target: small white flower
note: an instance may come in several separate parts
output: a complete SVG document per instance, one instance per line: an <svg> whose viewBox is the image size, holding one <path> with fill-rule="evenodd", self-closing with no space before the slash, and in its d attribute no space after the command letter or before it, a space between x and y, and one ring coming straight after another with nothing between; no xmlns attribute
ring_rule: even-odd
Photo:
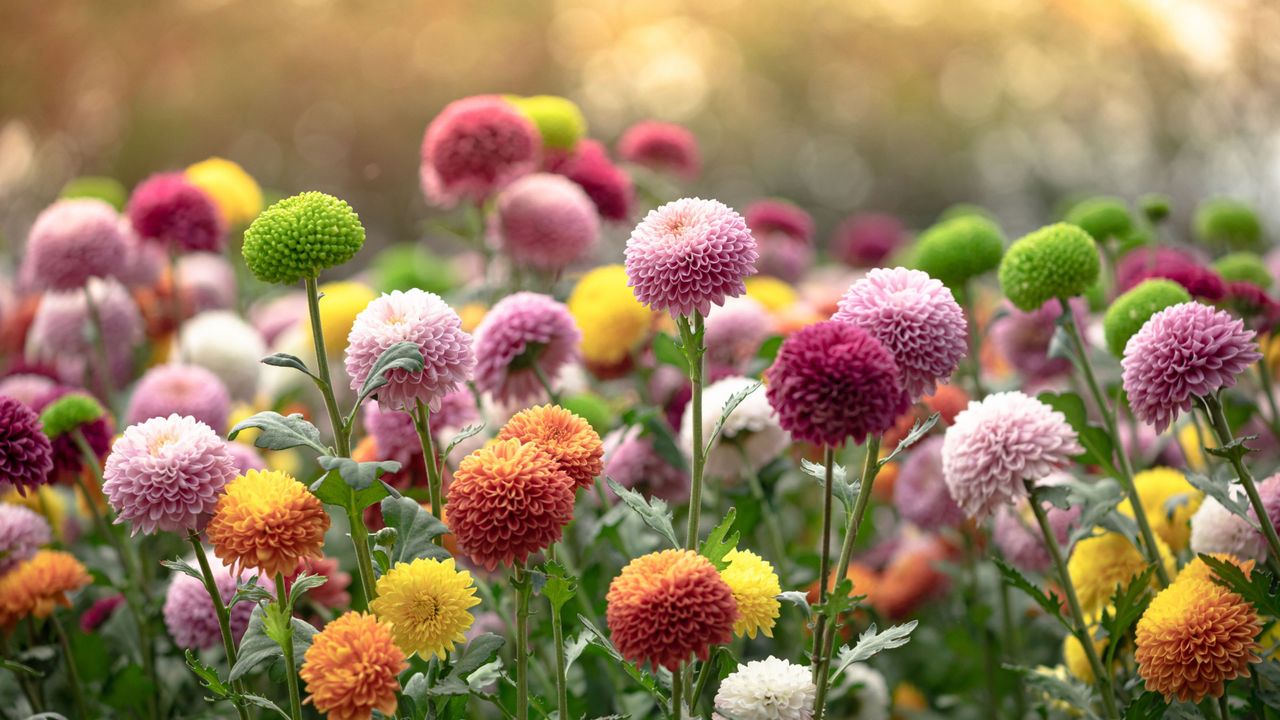
<svg viewBox="0 0 1280 720"><path fill-rule="evenodd" d="M184 323L179 342L181 357L191 363L205 367L221 379L235 400L252 401L256 395L262 368L261 359L267 354L265 343L257 330L233 312L217 310L202 313Z"/></svg>
<svg viewBox="0 0 1280 720"><path fill-rule="evenodd" d="M813 707L816 691L809 668L775 657L747 663L723 680L715 698L715 708L721 717L737 720L809 720L813 715Z"/></svg>
<svg viewBox="0 0 1280 720"><path fill-rule="evenodd" d="M849 715L849 720L888 720L889 714L890 696L886 681L881 673L866 663L854 663L844 670L840 686L846 692L850 693L849 698L853 707L853 714Z"/></svg>
<svg viewBox="0 0 1280 720"><path fill-rule="evenodd" d="M763 389L759 388L748 395L727 418L720 435L707 457L705 471L710 476L725 479L735 479L747 472L757 472L784 451L789 443L789 436L781 427ZM704 388L703 395L702 438L706 443L732 395L758 382L747 377L734 376L724 378ZM692 402L685 409L681 424L680 439L682 449L687 457L692 457L693 442Z"/></svg>

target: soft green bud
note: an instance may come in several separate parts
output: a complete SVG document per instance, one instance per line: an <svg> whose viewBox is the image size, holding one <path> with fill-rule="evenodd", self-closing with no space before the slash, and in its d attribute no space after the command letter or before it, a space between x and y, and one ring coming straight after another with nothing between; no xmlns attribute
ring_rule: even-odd
<svg viewBox="0 0 1280 720"><path fill-rule="evenodd" d="M277 202L261 213L244 233L243 254L247 267L260 281L290 285L304 278L316 278L322 270L345 263L359 251L365 241L365 231L357 215L345 201L320 192L305 192Z"/></svg>
<svg viewBox="0 0 1280 720"><path fill-rule="evenodd" d="M560 405L564 408L586 420L598 434L603 435L607 434L613 425L614 413L604 399L595 393L582 393L562 399Z"/></svg>
<svg viewBox="0 0 1280 720"><path fill-rule="evenodd" d="M1165 195L1153 193L1142 196L1139 200L1139 205L1144 215L1150 223L1157 224L1165 220L1170 215L1172 203L1170 199Z"/></svg>
<svg viewBox="0 0 1280 720"><path fill-rule="evenodd" d="M975 214L966 214L938 223L924 232L916 242L913 257L914 266L942 282L953 290L958 290L973 278L995 269L999 265L1004 245L1004 238L999 227L988 218Z"/></svg>
<svg viewBox="0 0 1280 720"><path fill-rule="evenodd" d="M60 197L65 199L88 198L101 200L111 205L118 211L123 210L126 203L128 194L124 185L114 178L97 176L82 176L71 180L62 189Z"/></svg>
<svg viewBox="0 0 1280 720"><path fill-rule="evenodd" d="M1144 281L1117 298L1104 315L1104 334L1109 351L1116 357L1122 357L1127 342L1154 314L1166 308L1193 300L1187 290L1177 283L1167 279L1153 278Z"/></svg>
<svg viewBox="0 0 1280 720"><path fill-rule="evenodd" d="M1263 259L1254 252L1240 251L1222 256L1213 263L1212 268L1226 281L1241 281L1250 283L1265 290L1271 286L1274 280Z"/></svg>
<svg viewBox="0 0 1280 720"><path fill-rule="evenodd" d="M1080 226L1093 237L1095 241L1101 243L1113 238L1124 238L1132 232L1133 220L1125 203L1121 199L1110 197L1093 197L1078 203L1069 210L1065 217L1066 222Z"/></svg>
<svg viewBox="0 0 1280 720"><path fill-rule="evenodd" d="M416 244L402 244L392 246L380 252L371 263L373 285L380 291L385 293L397 290L405 291L415 287L442 296L457 287L458 279L451 263Z"/></svg>
<svg viewBox="0 0 1280 720"><path fill-rule="evenodd" d="M52 439L73 431L86 424L96 421L104 416L106 411L98 401L89 395L77 392L72 392L57 399L48 405L41 413L40 420L45 434Z"/></svg>
<svg viewBox="0 0 1280 720"><path fill-rule="evenodd" d="M579 107L571 101L563 97L547 95L526 97L508 97L509 101L536 125L542 138L544 146L553 149L568 151L576 147L578 141L586 135L587 123Z"/></svg>
<svg viewBox="0 0 1280 720"><path fill-rule="evenodd" d="M1197 210L1194 224L1197 237L1205 242L1237 249L1255 248L1260 244L1262 236L1261 222L1253 208L1246 203L1229 199L1220 198L1207 200L1201 204Z"/></svg>
<svg viewBox="0 0 1280 720"><path fill-rule="evenodd" d="M394 546L398 539L398 532L395 528L389 527L384 527L376 532L375 537L375 543L383 547L390 548Z"/></svg>
<svg viewBox="0 0 1280 720"><path fill-rule="evenodd" d="M999 269L999 281L1004 294L1016 307L1031 313L1050 299L1076 297L1084 294L1097 279L1100 271L1100 261L1096 243L1090 235L1078 226L1066 223L1058 223L1037 230L1016 241L1005 254Z"/></svg>

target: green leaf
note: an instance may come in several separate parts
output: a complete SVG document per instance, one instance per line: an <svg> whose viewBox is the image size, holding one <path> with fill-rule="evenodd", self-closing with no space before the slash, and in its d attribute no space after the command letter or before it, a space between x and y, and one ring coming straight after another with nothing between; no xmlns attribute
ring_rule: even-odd
<svg viewBox="0 0 1280 720"><path fill-rule="evenodd" d="M247 703L268 710L285 720L291 720L289 714L275 703L269 699L259 695L248 693L239 696Z"/></svg>
<svg viewBox="0 0 1280 720"><path fill-rule="evenodd" d="M327 471L336 472L348 486L357 491L361 491L372 487L382 474L394 473L400 470L401 464L396 461L385 461L357 462L349 458L333 456L325 454L320 456L316 459L321 468Z"/></svg>
<svg viewBox="0 0 1280 720"><path fill-rule="evenodd" d="M391 381L386 375L396 370L402 370L410 374L422 372L424 368L424 357L421 349L416 343L404 341L394 344L381 353L370 370L357 395L357 407L372 394Z"/></svg>
<svg viewBox="0 0 1280 720"><path fill-rule="evenodd" d="M1258 680L1256 688L1257 699L1267 706L1273 709L1280 709L1280 664L1273 661L1265 661L1252 666Z"/></svg>
<svg viewBox="0 0 1280 720"><path fill-rule="evenodd" d="M302 596L311 589L322 586L328 582L328 577L321 575L303 573L296 578L291 585L288 595L289 605L295 608Z"/></svg>
<svg viewBox="0 0 1280 720"><path fill-rule="evenodd" d="M1229 444L1218 447L1206 447L1205 450L1210 454L1219 457L1231 460L1241 460L1253 450L1246 445L1247 442L1256 439L1257 435L1251 435L1234 438Z"/></svg>
<svg viewBox="0 0 1280 720"><path fill-rule="evenodd" d="M303 446L311 448L323 455L330 451L321 443L319 430L297 413L285 417L273 411L264 411L242 421L233 427L228 434L228 440L234 440L240 432L253 427L261 431L254 440L255 447L272 450L283 450Z"/></svg>
<svg viewBox="0 0 1280 720"><path fill-rule="evenodd" d="M182 559L175 559L173 560L162 560L161 565L172 571L183 573L198 580L203 584L204 580L201 571L193 567Z"/></svg>
<svg viewBox="0 0 1280 720"><path fill-rule="evenodd" d="M843 613L852 608L858 598L853 597L853 582L847 577L840 580L827 594L825 603L819 603L811 606L815 612L828 618L828 622L835 623Z"/></svg>
<svg viewBox="0 0 1280 720"><path fill-rule="evenodd" d="M736 517L736 509L731 507L721 522L711 531L706 539L702 544L699 552L705 557L716 567L717 571L722 571L729 565L724 559L726 555L737 547L740 539L740 532L732 530Z"/></svg>
<svg viewBox="0 0 1280 720"><path fill-rule="evenodd" d="M651 528L659 533L670 542L672 547L679 548L681 544L676 535L672 521L672 516L665 501L656 497L646 498L638 492L622 486L611 478L605 476L605 480L609 487L626 506L632 510Z"/></svg>
<svg viewBox="0 0 1280 720"><path fill-rule="evenodd" d="M892 626L883 632L879 632L877 626L873 623L860 635L857 642L852 647L846 646L840 650L836 667L832 674L831 680L832 684L838 676L852 664L866 661L883 651L897 648L907 644L913 631L918 626L918 621L913 620L904 624Z"/></svg>
<svg viewBox="0 0 1280 720"><path fill-rule="evenodd" d="M283 652L279 644L268 635L264 606L260 605L253 609L247 630L241 640L237 660L230 673L229 680L234 681L253 671L264 662L283 658ZM294 646L295 664L300 667L306 651L310 646L317 631L313 626L295 617L291 618L292 640Z"/></svg>
<svg viewBox="0 0 1280 720"><path fill-rule="evenodd" d="M307 367L304 361L296 356L286 353L276 353L261 359L260 363L275 367L289 368L297 370L307 375L317 382L322 382L319 377L312 373Z"/></svg>
<svg viewBox="0 0 1280 720"><path fill-rule="evenodd" d="M1092 710L1093 695L1090 689L1078 680L1069 676L1055 674L1049 669L1040 670L1006 663L1003 667L1020 675L1026 685L1047 695L1053 699L1064 703L1075 711L1082 713L1081 717L1091 720L1096 720L1097 716Z"/></svg>
<svg viewBox="0 0 1280 720"><path fill-rule="evenodd" d="M19 662L5 658L0 658L0 667L16 674L21 673L37 677L41 675L37 670L29 666Z"/></svg>
<svg viewBox="0 0 1280 720"><path fill-rule="evenodd" d="M1074 480L1062 484L1069 489L1070 505L1082 507L1079 520L1069 537L1068 547L1097 533L1096 527L1101 526L1121 532L1127 536L1136 548L1141 546L1136 537L1137 530L1131 519L1120 516L1116 508L1127 498L1117 482L1105 481L1094 483L1085 483ZM1040 497L1041 487L1035 490L1035 497Z"/></svg>
<svg viewBox="0 0 1280 720"><path fill-rule="evenodd" d="M1123 716L1124 720L1157 720L1163 718L1168 707L1160 693L1146 691L1136 698L1125 708Z"/></svg>
<svg viewBox="0 0 1280 720"><path fill-rule="evenodd" d="M1111 605L1104 610L1099 630L1109 639L1104 655L1104 667L1111 667L1120 644L1119 639L1124 637L1142 615L1151 599L1150 587L1155 568L1153 564L1126 586L1118 585L1111 599Z"/></svg>
<svg viewBox="0 0 1280 720"><path fill-rule="evenodd" d="M859 488L859 483L846 480L847 474L845 468L838 464L833 464L833 476L832 488L833 494L843 505L847 515L851 515L855 504ZM825 465L802 458L801 463L802 469L805 473L818 480L820 486L825 485Z"/></svg>
<svg viewBox="0 0 1280 720"><path fill-rule="evenodd" d="M505 644L505 638L492 633L485 633L476 637L469 642L458 652L453 665L449 673L450 677L464 678L492 660Z"/></svg>
<svg viewBox="0 0 1280 720"><path fill-rule="evenodd" d="M146 699L154 694L157 689L142 667L134 664L130 664L114 676L106 689L104 700L107 704L129 716L143 717L143 709Z"/></svg>
<svg viewBox="0 0 1280 720"><path fill-rule="evenodd" d="M542 590L542 595L546 597L553 607L558 611L563 608L565 604L575 596L577 592L576 578L569 575L563 565L553 561L549 561L543 565L546 580Z"/></svg>
<svg viewBox="0 0 1280 720"><path fill-rule="evenodd" d="M1260 531L1258 524L1251 516L1250 507L1243 489L1232 485L1226 478L1211 478L1202 474L1187 472L1186 476L1189 483L1194 487L1218 502L1231 513L1248 521L1252 527Z"/></svg>
<svg viewBox="0 0 1280 720"><path fill-rule="evenodd" d="M408 497L392 498L388 497L382 501L381 509L386 527L394 528L397 533L397 541L388 554L391 567L398 563L411 561L418 558L430 558L444 560L450 557L447 551L433 542L434 538L449 532L446 525L426 510L416 501Z"/></svg>
<svg viewBox="0 0 1280 720"><path fill-rule="evenodd" d="M684 376L688 378L689 370L688 362L683 350L672 337L664 333L659 333L654 336L652 344L655 359L660 363L675 367L681 371Z"/></svg>
<svg viewBox="0 0 1280 720"><path fill-rule="evenodd" d="M705 442L704 455L709 454L723 430L725 424L730 416L745 399L762 386L759 380L734 393L727 399L711 432Z"/></svg>
<svg viewBox="0 0 1280 720"><path fill-rule="evenodd" d="M442 457L447 458L459 444L483 431L486 427L484 423L466 425L452 438L445 448Z"/></svg>
<svg viewBox="0 0 1280 720"><path fill-rule="evenodd" d="M230 691L222 682L217 672L210 666L202 662L192 649L185 649L185 660L187 665L200 679L203 686L215 694L216 698L226 698Z"/></svg>
<svg viewBox="0 0 1280 720"><path fill-rule="evenodd" d="M1114 446L1110 436L1101 428L1090 424L1084 400L1077 394L1068 392L1064 393L1043 392L1038 395L1037 399L1064 415L1066 420L1078 434L1080 443L1086 452L1076 458L1080 463L1102 466L1110 475L1115 472L1112 462Z"/></svg>
<svg viewBox="0 0 1280 720"><path fill-rule="evenodd" d="M1000 558L996 557L992 559L1000 572L1008 583L1031 597L1047 614L1056 619L1069 632L1074 632L1074 628L1063 616L1061 610L1062 602L1055 592L1046 593L1029 580L1019 571Z"/></svg>
<svg viewBox="0 0 1280 720"><path fill-rule="evenodd" d="M925 436L937 424L941 414L936 412L923 420L916 420L907 436L902 439L891 453L885 457L878 460L878 466L882 467L891 462Z"/></svg>
<svg viewBox="0 0 1280 720"><path fill-rule="evenodd" d="M503 660L498 657L478 668L467 677L467 687L472 692L481 692L486 688L498 682L502 676Z"/></svg>
<svg viewBox="0 0 1280 720"><path fill-rule="evenodd" d="M580 656L590 642L590 634L584 631L571 640L567 642L565 646L566 672Z"/></svg>
<svg viewBox="0 0 1280 720"><path fill-rule="evenodd" d="M1199 558L1215 572L1214 581L1238 594L1256 607L1259 612L1272 617L1280 617L1280 597L1272 590L1273 576L1265 570L1256 566L1248 576L1243 569L1233 563L1204 554L1198 554Z"/></svg>
<svg viewBox="0 0 1280 720"><path fill-rule="evenodd" d="M784 339L782 335L774 335L765 340L761 345L757 353L756 357L770 364L774 361L780 349Z"/></svg>
<svg viewBox="0 0 1280 720"><path fill-rule="evenodd" d="M388 497L399 497L399 493L384 482L380 481L363 490L357 491L350 487L337 472L327 472L310 486L310 490L324 503L345 508L353 504L355 510L359 511Z"/></svg>
<svg viewBox="0 0 1280 720"><path fill-rule="evenodd" d="M670 428L664 419L659 417L655 412L650 411L642 415L639 420L642 430L641 436L651 439L655 452L670 465L682 471L688 471L688 463L684 454L680 449Z"/></svg>
<svg viewBox="0 0 1280 720"><path fill-rule="evenodd" d="M424 720L429 708L430 700L428 696L429 691L426 673L417 673L404 684L402 694L407 702L404 711L408 713L409 720Z"/></svg>
<svg viewBox="0 0 1280 720"><path fill-rule="evenodd" d="M603 632L584 616L579 613L578 618L579 622L590 636L591 645L600 648L634 680L660 703L666 702L667 694L660 689L654 676L621 656L617 649Z"/></svg>
<svg viewBox="0 0 1280 720"><path fill-rule="evenodd" d="M798 591L785 591L776 596L779 601L790 603L802 609L807 618L812 615L812 609L808 601L806 593Z"/></svg>

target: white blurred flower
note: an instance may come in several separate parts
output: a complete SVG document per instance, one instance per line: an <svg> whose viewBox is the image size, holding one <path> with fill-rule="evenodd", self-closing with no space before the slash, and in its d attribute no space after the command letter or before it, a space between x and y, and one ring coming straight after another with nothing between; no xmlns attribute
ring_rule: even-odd
<svg viewBox="0 0 1280 720"><path fill-rule="evenodd" d="M780 426L763 390L757 389L749 395L734 409L725 422L721 433L707 457L705 472L710 476L729 479L737 478L745 472L756 472L781 453L789 443L789 436ZM734 375L717 381L703 389L702 439L706 442L732 396L756 383L756 380ZM681 424L680 439L682 449L687 457L692 457L693 443L692 402L685 409Z"/></svg>
<svg viewBox="0 0 1280 720"><path fill-rule="evenodd" d="M1265 557L1266 549L1262 536L1243 518L1233 513L1212 497L1206 497L1200 507L1190 520L1191 526L1190 546L1193 552L1209 554L1226 553L1242 559L1260 560ZM1235 498L1244 502L1245 496L1244 491L1238 487L1232 489Z"/></svg>
<svg viewBox="0 0 1280 720"><path fill-rule="evenodd" d="M744 664L722 681L714 700L718 718L728 717L734 720L809 720L813 715L813 707L816 690L809 668L775 657L771 657Z"/></svg>
<svg viewBox="0 0 1280 720"><path fill-rule="evenodd" d="M882 674L866 663L854 663L845 669L841 678L840 687L848 696L847 700L852 706L852 714L848 715L849 720L889 720L890 695L886 681Z"/></svg>
<svg viewBox="0 0 1280 720"><path fill-rule="evenodd" d="M221 310L202 312L184 324L179 339L181 357L190 363L204 367L220 378L226 386L232 398L236 400L253 401L256 395L262 368L261 359L267 355L265 344L259 332L252 326L233 312Z"/></svg>

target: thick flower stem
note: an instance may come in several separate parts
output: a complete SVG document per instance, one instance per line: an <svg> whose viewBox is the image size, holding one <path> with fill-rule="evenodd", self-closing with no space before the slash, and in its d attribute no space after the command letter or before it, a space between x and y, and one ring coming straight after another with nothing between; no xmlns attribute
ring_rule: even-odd
<svg viewBox="0 0 1280 720"><path fill-rule="evenodd" d="M436 450L430 428L430 411L427 405L418 399L413 419L423 453L428 479L428 496L433 514L443 522L444 510L444 501L442 491L442 476L439 456ZM443 535L438 535L432 540L435 544L443 546Z"/></svg>
<svg viewBox="0 0 1280 720"><path fill-rule="evenodd" d="M285 585L284 577L281 573L277 573L275 578L276 596L276 602L281 611L286 624L287 640L281 643L285 661L285 671L290 701L290 712L293 720L301 720L301 701L295 657L292 622L292 607L289 600Z"/></svg>
<svg viewBox="0 0 1280 720"><path fill-rule="evenodd" d="M217 619L229 669L234 667L237 661L237 651L234 638L231 632L229 612L222 598L213 575L212 570L200 538L194 530L188 533L188 539L194 550L205 588L211 599ZM237 714L240 720L248 720L247 711L236 703ZM242 682L232 681L233 688L238 692L243 692Z"/></svg>
<svg viewBox="0 0 1280 720"><path fill-rule="evenodd" d="M1269 409L1269 416L1266 423L1268 428L1276 439L1280 441L1280 408L1277 404L1275 393L1274 383L1268 361L1264 358L1256 367Z"/></svg>
<svg viewBox="0 0 1280 720"><path fill-rule="evenodd" d="M1026 487L1030 496L1029 500L1068 602L1069 609L1074 627L1095 676L1095 683L1102 700L1107 719L1118 720L1120 716L1117 709L1110 674L1103 666L1089 632L1074 584L1071 579L1063 553L1040 499L1035 495L1033 482L1026 482Z"/></svg>
<svg viewBox="0 0 1280 720"><path fill-rule="evenodd" d="M1216 396L1210 395L1199 398L1208 416L1215 435L1221 448L1226 455L1248 496L1269 549L1268 560L1274 570L1280 562L1280 538L1261 498L1253 475L1243 461L1241 453L1228 448L1234 441L1233 435L1220 402Z"/></svg>
<svg viewBox="0 0 1280 720"><path fill-rule="evenodd" d="M685 548L696 550L699 538L699 527L705 463L705 452L702 423L703 405L704 346L703 319L701 313L695 312L687 319L682 317L679 321L687 362L692 391L691 399L692 463L691 485Z"/></svg>
<svg viewBox="0 0 1280 720"><path fill-rule="evenodd" d="M672 672L672 687L670 711L670 716L672 720L682 720L683 716L683 681L684 669L682 665L677 670Z"/></svg>
<svg viewBox="0 0 1280 720"><path fill-rule="evenodd" d="M82 720L90 720L90 716L84 697L81 678L77 669L69 640L55 612L49 617L57 635L62 649L68 678L68 683L71 687L74 703Z"/></svg>
<svg viewBox="0 0 1280 720"><path fill-rule="evenodd" d="M823 451L824 475L824 490L819 561L819 604L826 604L829 587L836 584L830 574L830 535L832 519L834 462L834 449L830 446L824 446ZM817 682L820 670L820 660L825 636L826 622L826 614L819 614L815 622L811 662L812 678Z"/></svg>
<svg viewBox="0 0 1280 720"><path fill-rule="evenodd" d="M518 564L513 567L514 581L516 592L516 654L517 720L527 720L529 708L529 691L528 684L529 662L529 646L528 629L531 586L531 580L523 564Z"/></svg>

